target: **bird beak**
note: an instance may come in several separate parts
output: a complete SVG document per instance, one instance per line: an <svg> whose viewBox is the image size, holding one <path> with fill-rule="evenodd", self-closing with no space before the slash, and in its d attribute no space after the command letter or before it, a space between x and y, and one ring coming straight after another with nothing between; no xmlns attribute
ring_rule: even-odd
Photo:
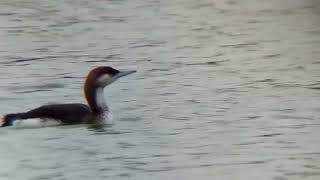
<svg viewBox="0 0 320 180"><path fill-rule="evenodd" d="M136 70L119 70L121 71L117 74L118 78L120 77L127 76L128 75L136 72Z"/></svg>

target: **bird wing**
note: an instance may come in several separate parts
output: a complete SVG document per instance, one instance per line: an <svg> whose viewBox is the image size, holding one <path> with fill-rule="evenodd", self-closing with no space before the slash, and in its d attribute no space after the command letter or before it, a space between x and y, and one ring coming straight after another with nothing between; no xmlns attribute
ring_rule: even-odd
<svg viewBox="0 0 320 180"><path fill-rule="evenodd" d="M49 119L53 119L58 120L65 124L75 124L84 123L89 116L90 116L91 112L90 108L87 105L83 104L53 104L49 105L44 105L24 113L22 113L22 119L35 118Z"/></svg>

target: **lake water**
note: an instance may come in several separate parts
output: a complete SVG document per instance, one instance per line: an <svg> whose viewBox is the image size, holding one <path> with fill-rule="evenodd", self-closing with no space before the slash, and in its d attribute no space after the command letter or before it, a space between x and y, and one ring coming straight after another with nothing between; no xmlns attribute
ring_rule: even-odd
<svg viewBox="0 0 320 180"><path fill-rule="evenodd" d="M59 180L116 179L188 179L192 180L231 179L243 180L254 179L267 180L320 179L320 2L316 0L272 0L268 1L248 0L239 1L233 0L90 0L1 0L0 5L0 113L25 111L43 104L57 102L62 103L85 102L81 88L86 75L91 68L102 65L139 70L136 74L124 78L106 88L105 95L114 117L114 126L94 128L83 125L39 128L0 128L0 180L38 180L42 179Z"/></svg>

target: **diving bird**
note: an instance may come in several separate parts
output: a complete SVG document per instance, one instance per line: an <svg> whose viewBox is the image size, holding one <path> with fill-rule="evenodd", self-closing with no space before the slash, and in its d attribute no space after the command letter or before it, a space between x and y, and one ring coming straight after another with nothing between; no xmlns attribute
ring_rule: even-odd
<svg viewBox="0 0 320 180"><path fill-rule="evenodd" d="M136 72L137 71L132 70L128 71L123 71L115 69L109 66L103 66L92 69L88 74L84 84L84 92L86 100L88 105L79 103L67 104L56 104L44 105L26 112L15 113L11 113L7 114L0 118L0 127L9 126L13 125L15 121L19 120L38 119L42 122L53 122L57 124L81 124L106 123L110 123L111 119L109 117L110 111L105 101L103 92L105 87L115 81L119 78Z"/></svg>

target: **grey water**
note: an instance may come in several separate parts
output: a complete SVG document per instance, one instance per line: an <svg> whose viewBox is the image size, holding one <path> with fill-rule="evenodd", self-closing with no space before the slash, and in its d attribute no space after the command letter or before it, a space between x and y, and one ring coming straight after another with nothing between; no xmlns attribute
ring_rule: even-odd
<svg viewBox="0 0 320 180"><path fill-rule="evenodd" d="M43 104L80 102L85 103L82 88L85 76L92 67L107 65L122 69L137 69L137 73L116 82L105 89L105 95L113 114L114 125L105 127L92 127L84 125L35 128L0 128L0 180L38 180L43 179L60 180L115 179L202 179L240 179L281 180L320 179L320 2L316 0L271 0L267 1L249 0L238 1L234 0L98 0L1 0L0 5L0 114L25 111Z"/></svg>

